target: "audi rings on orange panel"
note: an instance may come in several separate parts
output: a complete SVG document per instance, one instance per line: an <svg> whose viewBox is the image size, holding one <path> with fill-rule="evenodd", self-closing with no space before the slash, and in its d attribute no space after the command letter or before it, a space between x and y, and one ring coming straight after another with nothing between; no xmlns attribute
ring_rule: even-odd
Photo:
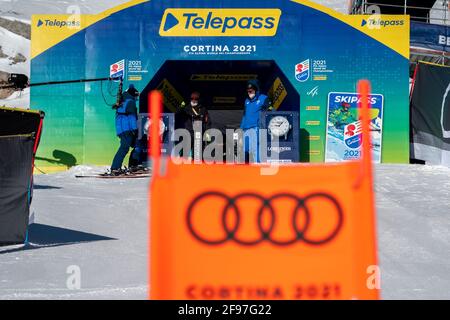
<svg viewBox="0 0 450 320"><path fill-rule="evenodd" d="M194 238L203 243L209 245L220 245L229 241L233 241L238 244L245 246L253 246L266 241L277 246L288 246L300 242L315 246L326 244L334 239L339 233L342 228L344 217L343 210L340 204L332 195L325 193L313 193L303 198L291 193L278 193L268 198L256 193L242 193L235 196L231 197L222 192L214 191L198 195L190 204L187 211L187 227ZM224 233L224 237L213 238L209 238L202 236L193 216L195 210L199 204L212 199L222 199L226 202L221 213L221 222ZM337 216L337 220L336 224L330 232L317 239L308 238L306 234L310 228L312 219L314 219L314 212L308 207L308 203L315 199L330 202L334 208L334 212ZM291 226L296 236L291 239L284 240L276 239L273 234L277 219L277 213L272 204L278 199L283 199L294 201L296 205L291 214ZM250 240L242 239L237 235L240 229L243 217L243 213L238 204L242 199L252 199L261 204L257 212L257 218L256 225L259 235L256 239ZM300 228L297 224L300 213L304 213L304 226ZM268 226L264 226L263 219L265 214L270 214L270 222ZM234 215L234 224L230 227L228 221L230 215ZM210 214L215 212L207 212L203 214Z"/></svg>

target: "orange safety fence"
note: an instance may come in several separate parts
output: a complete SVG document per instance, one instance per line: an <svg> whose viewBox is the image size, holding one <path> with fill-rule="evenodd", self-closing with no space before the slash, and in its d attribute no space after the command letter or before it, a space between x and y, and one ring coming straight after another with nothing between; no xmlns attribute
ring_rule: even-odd
<svg viewBox="0 0 450 320"><path fill-rule="evenodd" d="M331 164L301 164L280 166L276 175L261 175L261 167L251 165L199 165L175 164L169 159L159 158L159 126L152 126L151 154L154 165L150 190L149 295L150 299L252 299L379 299L379 287L371 285L372 270L377 270L375 212L369 126L369 103L370 83L362 80L358 86L361 97L361 115L363 127L363 151L361 161ZM152 119L159 118L161 110L161 95L152 91L150 101Z"/></svg>

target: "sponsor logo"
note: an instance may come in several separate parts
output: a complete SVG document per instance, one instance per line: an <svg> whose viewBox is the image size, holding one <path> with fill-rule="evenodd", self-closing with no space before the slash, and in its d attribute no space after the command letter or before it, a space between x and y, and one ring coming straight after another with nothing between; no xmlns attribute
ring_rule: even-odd
<svg viewBox="0 0 450 320"><path fill-rule="evenodd" d="M164 25L163 31L166 32L173 28L179 24L179 20L171 13L167 13L166 19Z"/></svg>
<svg viewBox="0 0 450 320"><path fill-rule="evenodd" d="M272 105L275 110L278 110L288 94L286 88L279 77L277 77L274 83L268 92L269 97L272 102Z"/></svg>
<svg viewBox="0 0 450 320"><path fill-rule="evenodd" d="M323 193L312 193L304 197L289 193L274 194L268 197L255 193L244 193L233 196L217 191L210 191L199 195L193 199L187 210L187 226L193 238L206 245L217 246L229 243L233 243L243 246L255 246L265 243L269 243L275 246L282 247L290 246L302 242L311 246L320 246L332 242L340 233L343 225L344 213L340 203L331 194ZM333 225L321 232L316 232L312 238L310 231L316 224L315 206L311 204L318 201L322 201L330 204L329 214L335 216ZM290 237L280 237L280 232L276 230L275 226L283 218L281 206L286 203L295 205L289 215L289 223L284 225L295 232L286 232L281 234L290 234ZM201 215L205 214L217 214L221 223L218 228L205 228ZM243 206L251 202L259 215L256 221L249 219L248 209ZM223 203L214 211L205 211L201 208L210 203ZM251 228L250 236L243 235L244 226ZM307 222L301 226L296 223L300 216ZM264 223L263 213L269 212L268 223ZM235 223L228 223L232 218Z"/></svg>
<svg viewBox="0 0 450 320"><path fill-rule="evenodd" d="M328 80L328 76L326 75L314 75L313 78L314 81L324 81Z"/></svg>
<svg viewBox="0 0 450 320"><path fill-rule="evenodd" d="M345 126L344 131L344 141L347 147L351 148L352 149L357 149L361 146L362 140L361 138L362 134L362 126L361 121L356 121L358 122L355 122Z"/></svg>
<svg viewBox="0 0 450 320"><path fill-rule="evenodd" d="M442 102L441 115L440 120L443 136L443 138L448 139L450 138L450 125L449 127L450 121L450 112L449 103L448 99L450 90L450 84L449 84L444 94Z"/></svg>
<svg viewBox="0 0 450 320"><path fill-rule="evenodd" d="M439 45L450 46L450 37L448 37L444 35L439 35Z"/></svg>
<svg viewBox="0 0 450 320"><path fill-rule="evenodd" d="M175 88L167 79L163 79L161 83L157 86L157 90L158 90L162 93L164 102L164 106L170 110L172 112L176 112L177 108L180 106L183 101L183 97L181 95Z"/></svg>
<svg viewBox="0 0 450 320"><path fill-rule="evenodd" d="M257 79L258 76L255 74L193 74L190 79L192 81L246 81L254 79Z"/></svg>
<svg viewBox="0 0 450 320"><path fill-rule="evenodd" d="M311 90L307 92L307 95L311 97L314 97L319 95L319 86L317 86L311 89Z"/></svg>
<svg viewBox="0 0 450 320"><path fill-rule="evenodd" d="M131 81L140 81L142 80L142 76L128 76L128 80Z"/></svg>
<svg viewBox="0 0 450 320"><path fill-rule="evenodd" d="M213 103L216 104L235 104L237 102L237 98L235 97L213 97Z"/></svg>
<svg viewBox="0 0 450 320"><path fill-rule="evenodd" d="M307 82L311 77L313 81L324 81L328 80L328 75L334 73L334 70L328 68L327 60L316 60L308 59L300 63L295 66L295 76L297 80L301 82Z"/></svg>
<svg viewBox="0 0 450 320"><path fill-rule="evenodd" d="M270 146L272 147L268 147L268 151L272 151L278 153L289 151L292 151L292 148L290 147L280 147Z"/></svg>
<svg viewBox="0 0 450 320"><path fill-rule="evenodd" d="M295 66L295 77L299 82L303 82L307 81L310 77L310 60L308 59L300 63Z"/></svg>
<svg viewBox="0 0 450 320"><path fill-rule="evenodd" d="M39 19L37 23L37 27L46 26L44 27L62 28L69 27L67 28L80 27L82 23L78 20L59 20L55 19L51 20L49 19L43 20Z"/></svg>
<svg viewBox="0 0 450 320"><path fill-rule="evenodd" d="M334 98L334 102L339 104L343 103L354 104L358 104L361 102L361 98L360 98L355 94L349 94L345 95L335 95ZM373 95L369 97L369 104L373 105L378 103L382 98L382 96L381 95L373 96Z"/></svg>
<svg viewBox="0 0 450 320"><path fill-rule="evenodd" d="M159 32L160 36L187 37L205 37L228 36L248 36L252 37L265 36L275 36L277 32L280 19L282 13L280 9L263 9L253 8L231 9L206 9L170 8L165 10L161 23Z"/></svg>
<svg viewBox="0 0 450 320"><path fill-rule="evenodd" d="M385 19L379 18L371 18L369 19L363 19L361 25L361 27L375 28L380 27L384 28L387 27L404 26L406 21L402 20Z"/></svg>

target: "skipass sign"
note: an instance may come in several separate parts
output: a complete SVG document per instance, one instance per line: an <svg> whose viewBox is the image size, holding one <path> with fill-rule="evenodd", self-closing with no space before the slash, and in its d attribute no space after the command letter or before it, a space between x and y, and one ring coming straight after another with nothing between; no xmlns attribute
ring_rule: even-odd
<svg viewBox="0 0 450 320"><path fill-rule="evenodd" d="M362 142L361 138L362 132L362 126L361 121L358 116L358 107L360 100L357 93L350 93L330 92L328 98L327 121L326 147L325 162L347 161L361 158ZM370 114L370 125L373 159L374 163L381 163L382 139L383 117L384 97L380 94L373 94L369 96Z"/></svg>

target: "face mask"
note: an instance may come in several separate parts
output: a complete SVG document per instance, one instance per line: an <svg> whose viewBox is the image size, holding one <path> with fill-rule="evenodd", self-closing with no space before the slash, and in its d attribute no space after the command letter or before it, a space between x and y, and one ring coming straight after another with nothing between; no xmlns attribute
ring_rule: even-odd
<svg viewBox="0 0 450 320"><path fill-rule="evenodd" d="M197 107L198 106L198 102L196 101L191 101L191 106L193 107Z"/></svg>
<svg viewBox="0 0 450 320"><path fill-rule="evenodd" d="M250 93L248 94L250 99L252 99L257 95L254 93Z"/></svg>

